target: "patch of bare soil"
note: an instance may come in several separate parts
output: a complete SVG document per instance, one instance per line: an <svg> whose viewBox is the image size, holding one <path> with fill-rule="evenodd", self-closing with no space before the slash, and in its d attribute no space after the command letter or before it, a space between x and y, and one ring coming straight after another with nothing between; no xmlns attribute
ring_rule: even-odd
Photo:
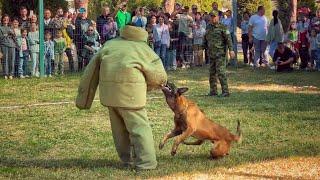
<svg viewBox="0 0 320 180"><path fill-rule="evenodd" d="M257 163L247 164L231 168L221 168L214 170L210 170L206 173L201 172L189 174L181 173L159 178L157 179L166 179L170 180L172 179L177 180L192 179L196 180L219 179L246 179L244 180L253 179L315 179L320 179L320 157L291 157L293 158L270 160L272 161L265 161Z"/></svg>

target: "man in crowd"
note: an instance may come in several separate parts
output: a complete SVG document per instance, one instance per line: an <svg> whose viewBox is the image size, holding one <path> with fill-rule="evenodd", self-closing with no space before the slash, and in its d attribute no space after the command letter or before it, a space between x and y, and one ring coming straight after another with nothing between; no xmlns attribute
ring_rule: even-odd
<svg viewBox="0 0 320 180"><path fill-rule="evenodd" d="M268 66L268 62L266 50L267 46L266 37L267 35L268 21L265 15L265 10L263 6L259 6L257 14L254 15L250 17L249 22L249 42L254 44L254 48L255 52L254 57L254 67L258 67L259 65L259 61L260 59L261 66Z"/></svg>
<svg viewBox="0 0 320 180"><path fill-rule="evenodd" d="M219 79L221 86L222 92L221 97L228 97L230 94L228 87L226 72L226 55L227 49L229 49L230 58L234 58L235 56L233 49L230 33L224 25L220 24L219 15L217 11L213 11L210 13L211 17L211 24L208 25L206 34L204 40L204 47L208 50L208 54L210 59L210 75L209 79L210 87L209 96L218 96L217 83L217 78Z"/></svg>
<svg viewBox="0 0 320 180"><path fill-rule="evenodd" d="M217 2L213 2L212 5L212 11L211 12L215 11L218 12L219 18L221 21L223 17L223 12L218 9L218 3Z"/></svg>
<svg viewBox="0 0 320 180"><path fill-rule="evenodd" d="M102 14L98 17L96 22L97 24L97 30L101 38L101 41L104 42L105 40L103 36L103 28L106 23L107 25L108 19L109 16L110 18L110 7L108 6L104 6L102 9Z"/></svg>
<svg viewBox="0 0 320 180"><path fill-rule="evenodd" d="M130 23L131 23L131 16L130 12L127 12L127 4L126 2L122 2L119 6L120 9L117 12L116 16L115 16L118 28L120 30L126 25Z"/></svg>
<svg viewBox="0 0 320 180"><path fill-rule="evenodd" d="M29 19L28 16L28 11L26 7L22 6L21 8L20 6L20 12L19 23L21 28L29 29L30 25Z"/></svg>
<svg viewBox="0 0 320 180"><path fill-rule="evenodd" d="M273 61L275 63L276 67L276 71L279 72L289 72L293 70L293 65L295 62L295 56L292 50L286 46L285 45L286 44L282 43L283 42L279 43L277 48L274 54Z"/></svg>
<svg viewBox="0 0 320 180"><path fill-rule="evenodd" d="M186 6L182 10L183 14L179 14L181 10L177 10L174 12L173 12L171 16L172 18L177 20L178 22L178 26L179 40L181 45L180 47L179 54L182 62L182 66L186 65L190 65L192 62L193 55L192 52L192 33L193 19L189 14L189 8L190 7Z"/></svg>
<svg viewBox="0 0 320 180"><path fill-rule="evenodd" d="M197 5L192 5L191 11L192 9L192 14L191 15L194 21L195 21L195 18L198 11L198 9Z"/></svg>
<svg viewBox="0 0 320 180"><path fill-rule="evenodd" d="M74 32L75 40L74 38L77 49L78 59L78 71L82 71L84 63L82 55L83 54L82 52L84 47L84 43L83 39L84 35L87 31L89 27L90 26L92 25L92 21L87 18L87 16L86 9L82 8L79 13L79 15L76 20L75 25L75 34Z"/></svg>
<svg viewBox="0 0 320 180"><path fill-rule="evenodd" d="M49 9L45 9L44 12L44 30L47 31L51 32L52 36L52 38L54 38L56 34L56 30L57 30L55 26L54 20L50 17L52 17L52 14L50 10Z"/></svg>

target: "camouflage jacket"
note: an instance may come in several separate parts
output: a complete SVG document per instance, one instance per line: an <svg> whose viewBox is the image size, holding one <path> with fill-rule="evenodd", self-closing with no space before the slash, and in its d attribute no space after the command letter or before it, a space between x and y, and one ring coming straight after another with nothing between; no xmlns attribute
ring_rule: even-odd
<svg viewBox="0 0 320 180"><path fill-rule="evenodd" d="M209 50L209 54L210 56L211 52L215 52L219 51L222 52L226 52L226 49L233 50L233 49L230 32L228 30L225 26L221 24L217 24L213 25L214 24L209 24L207 27L206 33L204 39L204 47Z"/></svg>

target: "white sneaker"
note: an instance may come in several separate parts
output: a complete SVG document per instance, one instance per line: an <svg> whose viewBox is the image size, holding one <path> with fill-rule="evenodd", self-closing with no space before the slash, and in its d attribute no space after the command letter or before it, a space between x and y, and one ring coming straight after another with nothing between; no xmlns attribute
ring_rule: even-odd
<svg viewBox="0 0 320 180"><path fill-rule="evenodd" d="M8 77L6 76L4 76L4 79L8 79Z"/></svg>
<svg viewBox="0 0 320 180"><path fill-rule="evenodd" d="M26 75L23 77L28 78L29 78L29 75Z"/></svg>
<svg viewBox="0 0 320 180"><path fill-rule="evenodd" d="M275 70L277 68L274 66L270 66L271 71L272 70Z"/></svg>
<svg viewBox="0 0 320 180"><path fill-rule="evenodd" d="M12 80L13 78L13 76L9 76L9 79Z"/></svg>
<svg viewBox="0 0 320 180"><path fill-rule="evenodd" d="M50 73L48 77L51 78L52 76Z"/></svg>
<svg viewBox="0 0 320 180"><path fill-rule="evenodd" d="M20 79L24 79L26 77L22 75L19 76Z"/></svg>

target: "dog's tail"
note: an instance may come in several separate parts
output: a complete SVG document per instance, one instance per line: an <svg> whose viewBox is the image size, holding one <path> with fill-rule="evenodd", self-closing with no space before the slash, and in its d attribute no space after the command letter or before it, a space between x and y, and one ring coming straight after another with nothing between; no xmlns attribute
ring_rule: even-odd
<svg viewBox="0 0 320 180"><path fill-rule="evenodd" d="M237 124L237 133L236 131L237 135L234 136L234 140L239 143L243 142L242 141L242 133L240 125L240 121L238 119Z"/></svg>

